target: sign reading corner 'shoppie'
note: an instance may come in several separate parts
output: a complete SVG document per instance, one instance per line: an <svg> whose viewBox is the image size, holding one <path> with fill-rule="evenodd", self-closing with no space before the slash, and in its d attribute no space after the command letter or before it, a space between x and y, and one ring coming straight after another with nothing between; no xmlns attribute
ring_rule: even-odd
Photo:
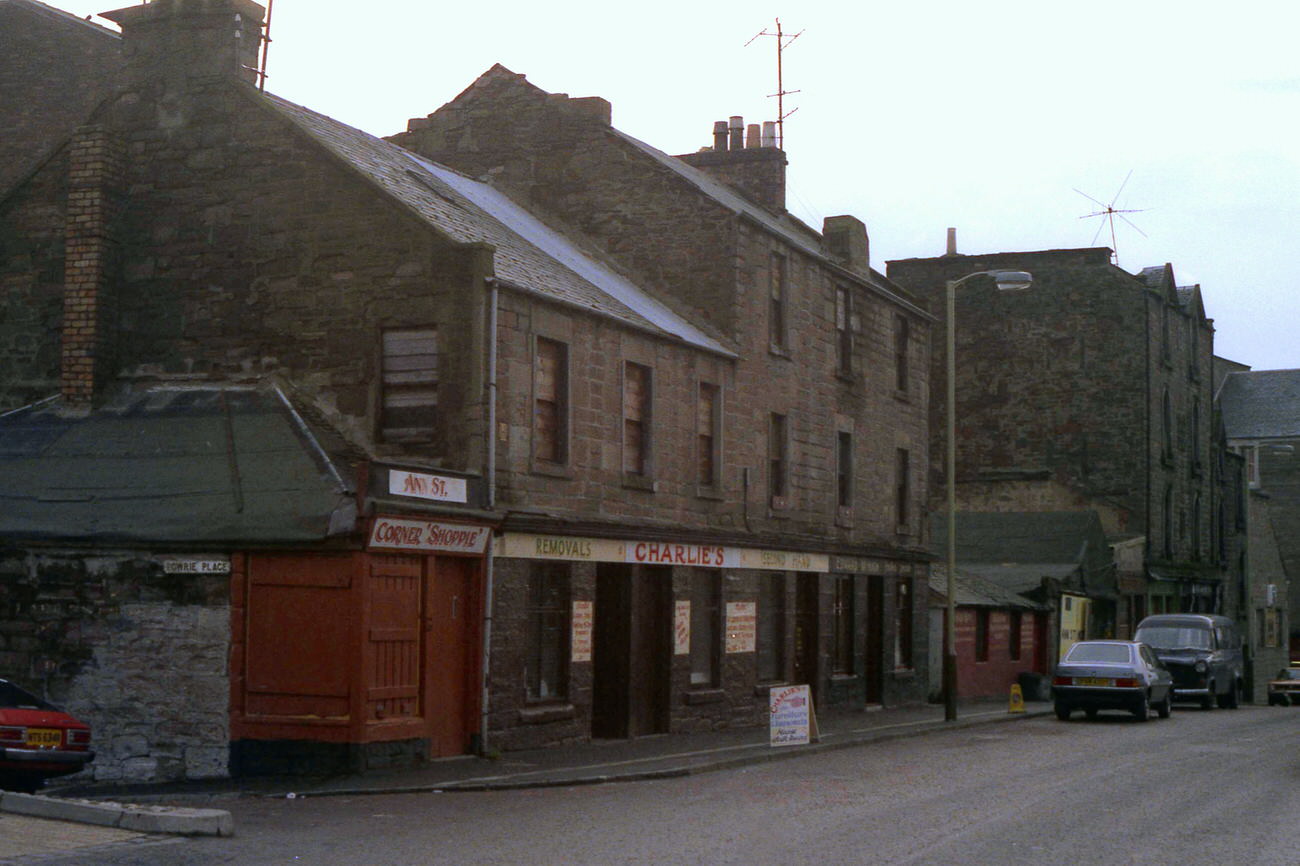
<svg viewBox="0 0 1300 866"><path fill-rule="evenodd" d="M690 543L639 541L514 533L505 533L497 538L496 556L517 558L696 566L718 568L787 570L813 572L829 572L829 557L824 554L773 550Z"/></svg>
<svg viewBox="0 0 1300 866"><path fill-rule="evenodd" d="M369 548L379 548L481 555L485 553L492 529L487 526L442 522L419 519L376 516L369 541Z"/></svg>

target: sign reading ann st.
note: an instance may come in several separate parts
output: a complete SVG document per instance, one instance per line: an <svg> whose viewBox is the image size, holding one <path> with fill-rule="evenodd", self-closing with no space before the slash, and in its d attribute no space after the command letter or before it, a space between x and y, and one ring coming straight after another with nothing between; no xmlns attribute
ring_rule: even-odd
<svg viewBox="0 0 1300 866"><path fill-rule="evenodd" d="M389 494L430 500L463 503L467 502L467 485L465 479L389 469Z"/></svg>

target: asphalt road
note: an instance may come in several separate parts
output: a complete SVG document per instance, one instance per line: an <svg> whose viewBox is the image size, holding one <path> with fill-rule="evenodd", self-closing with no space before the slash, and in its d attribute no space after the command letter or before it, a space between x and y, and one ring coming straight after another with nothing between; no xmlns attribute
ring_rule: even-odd
<svg viewBox="0 0 1300 866"><path fill-rule="evenodd" d="M233 838L98 848L38 859L41 866L156 864L171 866L333 864L642 863L1101 864L1295 864L1300 862L1300 709L1258 707L1208 711L1178 707L1171 719L1138 723L1123 713L1064 723L1048 718L929 735L675 780L495 793L398 795L230 802L238 834Z"/></svg>

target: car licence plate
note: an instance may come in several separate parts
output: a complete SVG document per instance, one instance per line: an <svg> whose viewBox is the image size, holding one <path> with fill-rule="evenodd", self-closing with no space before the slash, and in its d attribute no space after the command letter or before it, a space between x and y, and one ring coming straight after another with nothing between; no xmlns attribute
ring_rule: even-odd
<svg viewBox="0 0 1300 866"><path fill-rule="evenodd" d="M1074 680L1074 684L1080 686L1091 686L1110 687L1114 686L1114 680L1109 678L1077 677Z"/></svg>
<svg viewBox="0 0 1300 866"><path fill-rule="evenodd" d="M61 744L62 738L61 730L56 729L28 728L26 744L31 747L45 748L50 747L57 747Z"/></svg>

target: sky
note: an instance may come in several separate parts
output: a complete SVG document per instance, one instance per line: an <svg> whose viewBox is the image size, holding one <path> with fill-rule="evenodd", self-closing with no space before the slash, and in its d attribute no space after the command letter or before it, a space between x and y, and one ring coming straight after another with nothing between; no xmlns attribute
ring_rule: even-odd
<svg viewBox="0 0 1300 866"><path fill-rule="evenodd" d="M784 33L785 132L788 210L818 230L825 216L853 213L868 225L873 266L884 272L886 260L941 255L951 226L962 254L1112 245L1109 222L1089 215L1110 207L1128 211L1114 225L1118 265L1129 273L1170 262L1179 285L1199 284L1216 330L1216 354L1261 369L1300 368L1300 54L1293 46L1300 20L1298 0L1094 0L1086 4L1012 0L847 0L792 3L662 0L653 3L563 2L428 3L414 0L274 0L267 90L376 135L394 134L453 98L496 62L545 90L610 100L616 127L668 153L688 153L710 144L713 121L743 114L747 123L777 119L777 38L777 19ZM132 4L85 0L47 0L81 17Z"/></svg>

